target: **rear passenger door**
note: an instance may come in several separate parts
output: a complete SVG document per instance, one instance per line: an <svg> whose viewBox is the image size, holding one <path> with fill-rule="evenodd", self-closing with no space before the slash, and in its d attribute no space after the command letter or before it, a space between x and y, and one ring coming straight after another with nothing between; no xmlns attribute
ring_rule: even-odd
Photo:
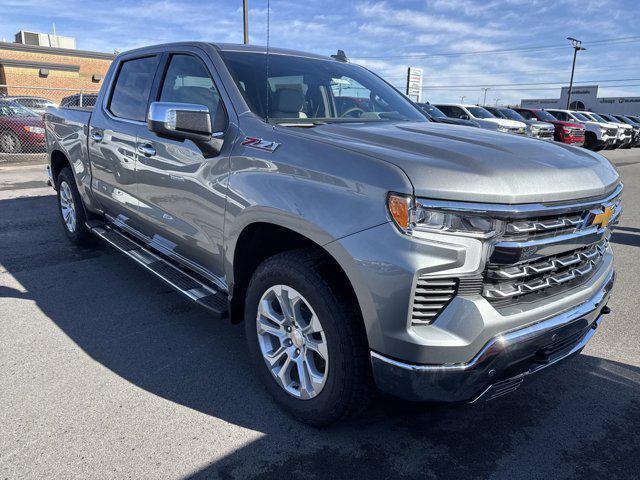
<svg viewBox="0 0 640 480"><path fill-rule="evenodd" d="M119 63L109 92L105 95L103 103L95 108L92 115L88 141L92 170L92 189L107 214L123 223L136 229L140 228L138 211L139 203L136 181L136 158L137 136L147 127L145 122L148 101L160 56L148 55L125 57Z"/></svg>
<svg viewBox="0 0 640 480"><path fill-rule="evenodd" d="M225 138L228 119L213 68L205 55L195 48L184 47L181 51L165 54L163 74L159 76L152 97L152 101L204 105L209 109L213 131L222 133L222 140L212 140L223 144L219 153L210 148L212 143L162 137L144 128L138 133L137 143L139 152L137 167L137 181L140 200L140 213L144 219L143 231L152 241L152 246L204 274L211 273L216 277L223 278L223 229L229 156L232 138Z"/></svg>

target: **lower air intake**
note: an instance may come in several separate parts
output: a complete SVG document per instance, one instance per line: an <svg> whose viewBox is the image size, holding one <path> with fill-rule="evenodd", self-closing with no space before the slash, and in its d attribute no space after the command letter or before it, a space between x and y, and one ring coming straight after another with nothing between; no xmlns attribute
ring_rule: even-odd
<svg viewBox="0 0 640 480"><path fill-rule="evenodd" d="M458 290L458 278L440 278L420 277L416 285L412 310L412 325L426 325L431 324L455 296Z"/></svg>

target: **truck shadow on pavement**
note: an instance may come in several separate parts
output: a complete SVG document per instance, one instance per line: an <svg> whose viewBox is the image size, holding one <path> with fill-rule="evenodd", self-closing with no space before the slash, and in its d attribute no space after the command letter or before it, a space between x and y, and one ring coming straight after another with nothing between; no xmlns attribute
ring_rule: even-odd
<svg viewBox="0 0 640 480"><path fill-rule="evenodd" d="M614 230L611 241L615 243L624 245L640 247L640 229L631 227L623 227L617 226Z"/></svg>
<svg viewBox="0 0 640 480"><path fill-rule="evenodd" d="M8 212L0 220L0 272L6 270L23 288L0 285L0 296L30 299L81 349L100 364L140 389L232 424L263 433L261 438L193 473L188 478L392 478L584 478L628 478L640 469L640 368L583 354L535 379L510 396L473 407L464 405L442 406L415 404L380 397L365 417L320 430L301 425L282 413L272 402L253 374L246 355L242 326L211 320L206 311L192 304L117 253L99 244L93 249L79 249L68 244L56 217L53 197L36 197L0 201L0 212Z"/></svg>

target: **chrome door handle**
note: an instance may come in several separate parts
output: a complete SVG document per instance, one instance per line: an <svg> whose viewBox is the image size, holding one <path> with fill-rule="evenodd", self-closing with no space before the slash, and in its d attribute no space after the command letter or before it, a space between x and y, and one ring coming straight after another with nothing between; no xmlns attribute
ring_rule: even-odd
<svg viewBox="0 0 640 480"><path fill-rule="evenodd" d="M138 145L137 149L139 153L140 153L146 156L154 156L156 153L156 151L151 145L145 144L141 145Z"/></svg>
<svg viewBox="0 0 640 480"><path fill-rule="evenodd" d="M98 131L94 130L93 130L90 135L90 137L93 141L97 142L101 142L103 139L103 134Z"/></svg>

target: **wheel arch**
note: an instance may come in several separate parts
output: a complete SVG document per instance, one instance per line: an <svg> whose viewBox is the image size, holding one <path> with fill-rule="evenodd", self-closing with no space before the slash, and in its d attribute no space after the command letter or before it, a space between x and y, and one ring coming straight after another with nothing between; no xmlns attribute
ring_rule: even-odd
<svg viewBox="0 0 640 480"><path fill-rule="evenodd" d="M63 168L68 167L71 169L72 173L74 173L69 160L63 152L59 150L53 150L50 155L51 176L54 183L54 188L56 188L57 178L59 174Z"/></svg>
<svg viewBox="0 0 640 480"><path fill-rule="evenodd" d="M233 246L233 262L229 271L231 300L230 309L230 318L233 323L240 323L244 317L244 300L248 284L253 273L260 263L272 256L282 252L299 249L307 249L315 251L327 260L327 269L329 274L335 275L336 287L346 292L349 297L354 301L361 316L363 312L353 285L346 272L335 257L319 243L305 235L286 226L264 221L257 221L244 226Z"/></svg>

